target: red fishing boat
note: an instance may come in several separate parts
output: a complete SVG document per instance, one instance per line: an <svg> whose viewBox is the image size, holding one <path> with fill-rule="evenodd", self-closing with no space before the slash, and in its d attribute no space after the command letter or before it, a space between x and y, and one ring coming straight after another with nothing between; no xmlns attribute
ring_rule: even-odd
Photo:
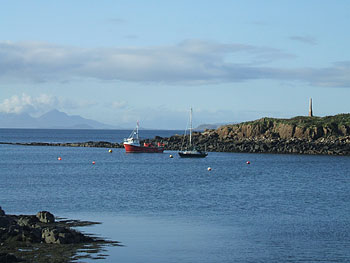
<svg viewBox="0 0 350 263"><path fill-rule="evenodd" d="M162 146L159 142L157 146L156 146L150 143L146 143L146 142L142 145L141 145L139 137L139 124L137 121L137 125L136 128L135 128L127 139L124 139L124 147L126 151L126 153L163 153L164 149L163 144Z"/></svg>

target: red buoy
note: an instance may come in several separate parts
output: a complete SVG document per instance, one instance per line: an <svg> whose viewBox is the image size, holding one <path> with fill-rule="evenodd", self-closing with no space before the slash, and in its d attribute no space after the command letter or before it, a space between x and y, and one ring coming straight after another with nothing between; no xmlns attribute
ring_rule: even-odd
<svg viewBox="0 0 350 263"><path fill-rule="evenodd" d="M92 161L93 166L95 163L95 161Z"/></svg>
<svg viewBox="0 0 350 263"><path fill-rule="evenodd" d="M63 159L60 157L58 157L58 160L61 161Z"/></svg>
<svg viewBox="0 0 350 263"><path fill-rule="evenodd" d="M247 161L246 164L250 164L250 161Z"/></svg>

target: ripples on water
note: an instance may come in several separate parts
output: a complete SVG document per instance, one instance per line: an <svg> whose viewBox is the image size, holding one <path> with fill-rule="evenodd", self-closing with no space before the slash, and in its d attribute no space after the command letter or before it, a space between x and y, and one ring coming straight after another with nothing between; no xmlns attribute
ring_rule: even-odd
<svg viewBox="0 0 350 263"><path fill-rule="evenodd" d="M169 158L170 152L162 154L125 154L122 149L115 149L111 155L107 149L91 148L31 147L0 145L0 204L6 211L16 213L33 213L43 209L51 211L57 215L90 220L101 220L104 224L96 226L89 231L122 241L127 247L110 249L108 261L135 262L350 262L350 220L349 191L350 157L344 157L223 153L210 153L207 158L197 160L179 159L173 151L174 159ZM57 160L58 155L62 157L62 161ZM212 172L206 171L210 165ZM252 164L246 165L248 159Z"/></svg>

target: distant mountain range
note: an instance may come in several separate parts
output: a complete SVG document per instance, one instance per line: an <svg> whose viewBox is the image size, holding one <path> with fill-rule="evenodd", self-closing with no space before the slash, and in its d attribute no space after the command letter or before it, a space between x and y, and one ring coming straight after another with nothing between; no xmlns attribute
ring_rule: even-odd
<svg viewBox="0 0 350 263"><path fill-rule="evenodd" d="M120 127L115 127L111 125L104 124L100 122L94 120L86 119L78 115L69 115L56 109L55 109L48 112L37 118L33 117L26 113L19 114L9 113L0 113L0 128L37 128L60 129L117 129Z"/></svg>
<svg viewBox="0 0 350 263"><path fill-rule="evenodd" d="M119 126L114 126L106 124L93 120L84 118L78 115L69 115L56 109L54 109L44 114L39 117L33 117L26 113L17 114L11 113L0 113L0 128L15 128L58 129L127 129ZM202 124L193 130L202 131L206 129L216 129L221 126L228 123L217 123L213 124ZM141 131L143 129L149 130L149 128L144 128L140 127ZM133 128L127 128L132 130Z"/></svg>

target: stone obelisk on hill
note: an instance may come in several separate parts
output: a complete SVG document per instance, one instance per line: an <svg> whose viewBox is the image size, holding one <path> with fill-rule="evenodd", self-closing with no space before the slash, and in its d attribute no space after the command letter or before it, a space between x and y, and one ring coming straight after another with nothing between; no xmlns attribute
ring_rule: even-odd
<svg viewBox="0 0 350 263"><path fill-rule="evenodd" d="M309 117L313 117L312 103L312 98L310 98L309 111Z"/></svg>

